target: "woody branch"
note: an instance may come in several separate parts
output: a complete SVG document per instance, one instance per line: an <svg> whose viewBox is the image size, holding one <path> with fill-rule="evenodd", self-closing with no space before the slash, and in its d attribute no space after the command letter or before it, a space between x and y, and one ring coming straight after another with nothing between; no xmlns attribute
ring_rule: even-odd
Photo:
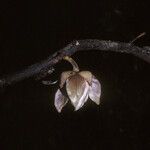
<svg viewBox="0 0 150 150"><path fill-rule="evenodd" d="M106 51L110 51L122 53L126 53L131 54L138 57L142 59L148 63L150 63L150 46L140 47L133 45L130 41L130 43L117 42L100 40L94 39L86 39L84 40L77 40L72 42L65 47L63 48L51 55L46 59L40 62L27 67L27 68L14 74L8 75L0 79L0 87L3 88L7 86L18 82L30 77L37 76L41 77L39 78L45 77L49 72L49 74L53 72L53 67L58 63L66 56L70 56L79 51L84 51L91 50L91 51L95 50Z"/></svg>

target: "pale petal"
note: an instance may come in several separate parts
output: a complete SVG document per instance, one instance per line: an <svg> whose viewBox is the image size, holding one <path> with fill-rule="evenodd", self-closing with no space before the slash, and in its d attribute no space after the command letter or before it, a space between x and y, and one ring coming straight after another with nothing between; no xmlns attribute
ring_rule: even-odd
<svg viewBox="0 0 150 150"><path fill-rule="evenodd" d="M60 90L61 89L58 89L55 95L55 99L54 104L58 112L60 113L62 109L66 104L68 101L68 99L64 96Z"/></svg>
<svg viewBox="0 0 150 150"><path fill-rule="evenodd" d="M75 73L72 71L66 71L61 74L60 83L60 88L62 88L67 79Z"/></svg>
<svg viewBox="0 0 150 150"><path fill-rule="evenodd" d="M85 81L86 80L90 85L92 81L92 73L89 71L83 71L79 72L79 76L80 74L83 78L84 76Z"/></svg>
<svg viewBox="0 0 150 150"><path fill-rule="evenodd" d="M89 94L90 99L96 103L98 106L100 103L101 89L101 85L99 81L93 76L92 81L92 83L90 87Z"/></svg>
<svg viewBox="0 0 150 150"><path fill-rule="evenodd" d="M84 104L88 99L88 95L89 87L88 83L86 83L87 85L84 92L77 105L75 108L75 111L79 110Z"/></svg>
<svg viewBox="0 0 150 150"><path fill-rule="evenodd" d="M88 98L89 85L85 79L81 76L77 74L73 76L72 76L68 79L66 81L66 89L69 99L70 97L71 102L75 108L75 110L76 110L80 109L87 100Z"/></svg>

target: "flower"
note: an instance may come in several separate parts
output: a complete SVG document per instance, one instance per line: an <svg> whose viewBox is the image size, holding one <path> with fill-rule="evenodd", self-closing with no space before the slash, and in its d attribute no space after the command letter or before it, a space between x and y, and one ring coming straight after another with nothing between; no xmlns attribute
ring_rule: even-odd
<svg viewBox="0 0 150 150"><path fill-rule="evenodd" d="M88 97L94 102L98 105L100 104L101 88L101 87L100 83L90 71L66 71L61 74L60 83L60 87L57 91L55 95L55 99L54 104L58 112L60 113L62 109L67 103L70 100L76 111L80 109L88 99Z"/></svg>

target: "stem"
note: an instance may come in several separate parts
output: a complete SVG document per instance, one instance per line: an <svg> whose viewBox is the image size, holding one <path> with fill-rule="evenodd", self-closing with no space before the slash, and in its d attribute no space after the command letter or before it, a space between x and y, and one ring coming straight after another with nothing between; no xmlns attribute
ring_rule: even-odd
<svg viewBox="0 0 150 150"><path fill-rule="evenodd" d="M73 71L75 72L79 72L79 68L77 63L70 57L69 56L65 56L63 59L69 62L69 64L70 62L73 67Z"/></svg>

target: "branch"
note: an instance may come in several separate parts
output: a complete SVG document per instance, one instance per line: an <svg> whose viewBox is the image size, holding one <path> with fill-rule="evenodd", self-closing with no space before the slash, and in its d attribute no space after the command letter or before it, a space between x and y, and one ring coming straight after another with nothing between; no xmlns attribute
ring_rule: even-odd
<svg viewBox="0 0 150 150"><path fill-rule="evenodd" d="M64 56L70 56L74 54L75 52L80 51L93 50L110 51L122 53L126 53L131 54L138 57L142 59L148 63L150 63L150 47L147 46L142 48L134 45L130 43L116 42L110 41L106 41L94 39L84 39L86 40L82 40L74 41L67 45L67 46L56 52L52 55L50 56L46 59L38 63L32 65L21 71L5 77L1 79L0 80L0 87L3 88L7 86L18 82L30 77L40 75L46 76L47 73L52 73L53 71L53 66L54 66L62 60Z"/></svg>

